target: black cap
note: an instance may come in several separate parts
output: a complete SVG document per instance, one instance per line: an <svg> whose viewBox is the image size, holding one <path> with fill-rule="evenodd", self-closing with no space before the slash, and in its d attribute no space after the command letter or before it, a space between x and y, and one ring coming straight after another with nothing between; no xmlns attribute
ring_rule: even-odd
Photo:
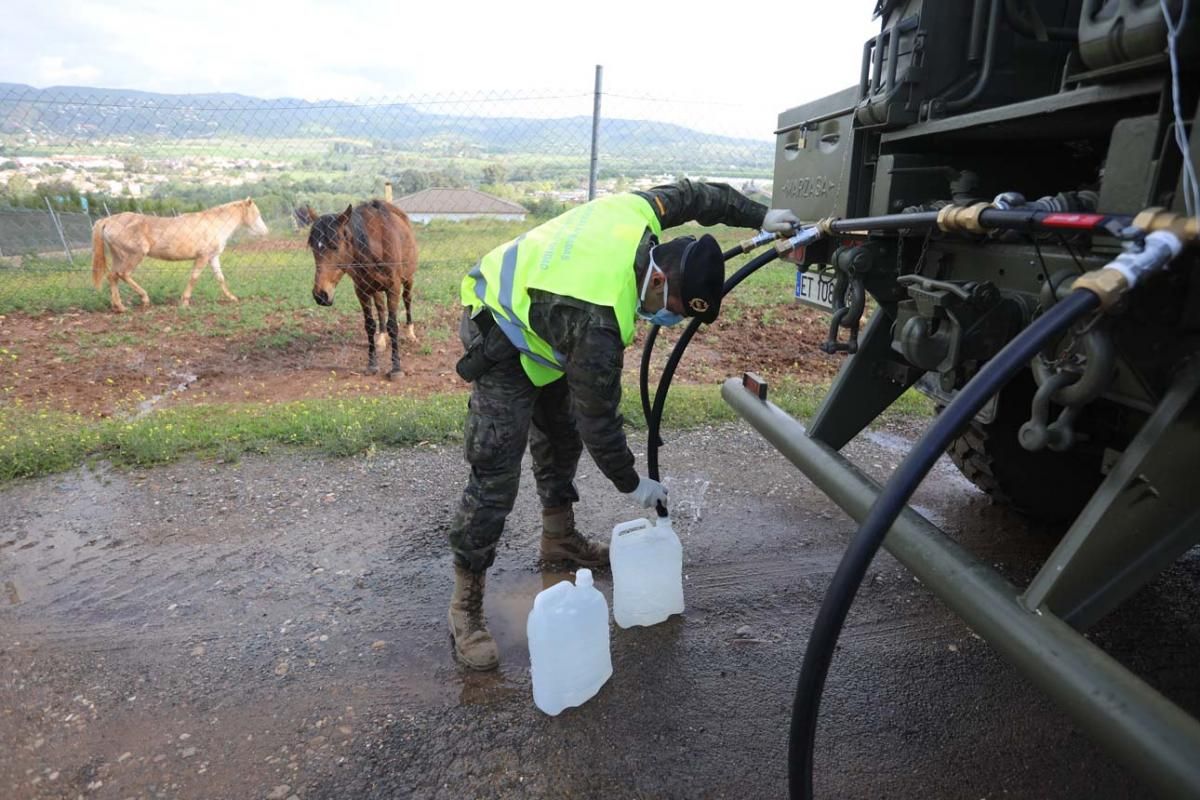
<svg viewBox="0 0 1200 800"><path fill-rule="evenodd" d="M711 323L716 320L719 312L724 281L724 261L720 246L713 236L707 234L689 243L683 253L681 263L682 298L685 316L698 318L705 323Z"/></svg>

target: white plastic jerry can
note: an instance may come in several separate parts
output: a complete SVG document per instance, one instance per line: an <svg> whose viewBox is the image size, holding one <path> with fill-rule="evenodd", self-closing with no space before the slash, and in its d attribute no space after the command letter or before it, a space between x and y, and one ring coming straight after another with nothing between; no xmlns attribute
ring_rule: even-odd
<svg viewBox="0 0 1200 800"><path fill-rule="evenodd" d="M593 585L592 572L587 569L578 569L575 584L564 580L538 593L527 621L527 636L529 645L533 695L536 706L552 717L567 708L581 705L596 694L612 674L607 600Z"/></svg>
<svg viewBox="0 0 1200 800"><path fill-rule="evenodd" d="M616 623L623 628L654 625L684 611L682 571L682 546L671 525L669 517L661 517L655 522L642 518L614 526L610 546L610 558L613 581L613 612Z"/></svg>

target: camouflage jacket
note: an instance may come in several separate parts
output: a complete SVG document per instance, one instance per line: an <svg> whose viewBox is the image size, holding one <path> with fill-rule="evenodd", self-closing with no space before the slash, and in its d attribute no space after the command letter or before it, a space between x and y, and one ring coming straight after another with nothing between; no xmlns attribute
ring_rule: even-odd
<svg viewBox="0 0 1200 800"><path fill-rule="evenodd" d="M543 339L566 357L566 373L576 425L583 441L595 463L620 492L634 491L639 480L623 429L623 418L619 411L624 354L619 325L611 308L598 306L572 298L531 289L530 325ZM682 181L636 193L650 202L664 230L693 220L705 225L723 224L749 228L760 228L767 209L725 184ZM637 252L636 265L645 266L653 240L649 228Z"/></svg>

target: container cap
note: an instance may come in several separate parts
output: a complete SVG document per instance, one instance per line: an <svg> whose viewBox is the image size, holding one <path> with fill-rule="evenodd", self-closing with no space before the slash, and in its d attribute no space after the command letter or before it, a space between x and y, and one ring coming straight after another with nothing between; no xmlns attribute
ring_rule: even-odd
<svg viewBox="0 0 1200 800"><path fill-rule="evenodd" d="M580 587L593 587L593 577L590 569L582 568L576 572L575 586Z"/></svg>

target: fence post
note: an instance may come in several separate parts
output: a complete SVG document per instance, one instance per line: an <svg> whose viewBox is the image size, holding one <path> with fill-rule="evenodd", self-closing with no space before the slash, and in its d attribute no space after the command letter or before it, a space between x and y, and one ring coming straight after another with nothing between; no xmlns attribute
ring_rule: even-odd
<svg viewBox="0 0 1200 800"><path fill-rule="evenodd" d="M111 216L111 213L108 206L106 201L102 201L105 213L105 217Z"/></svg>
<svg viewBox="0 0 1200 800"><path fill-rule="evenodd" d="M74 266L73 256L66 239L64 230L54 211L49 199L49 197L44 197L53 224L58 233L63 246L68 258L70 265Z"/></svg>
<svg viewBox="0 0 1200 800"><path fill-rule="evenodd" d="M603 66L597 64L595 74L594 105L592 126L591 153L588 195L589 201L595 199L598 170L598 141L601 107L602 72Z"/></svg>
<svg viewBox="0 0 1200 800"><path fill-rule="evenodd" d="M391 181L387 181L384 185L384 198L386 202L391 203L393 200L393 186Z"/></svg>

